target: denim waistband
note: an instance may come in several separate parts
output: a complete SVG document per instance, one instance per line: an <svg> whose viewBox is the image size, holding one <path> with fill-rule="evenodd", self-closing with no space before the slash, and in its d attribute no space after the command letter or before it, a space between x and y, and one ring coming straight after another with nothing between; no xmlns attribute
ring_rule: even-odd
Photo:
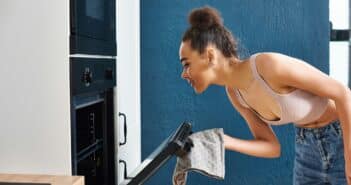
<svg viewBox="0 0 351 185"><path fill-rule="evenodd" d="M328 130L330 129L335 131L336 133L340 135L342 134L342 130L340 125L340 121L339 120L335 120L326 125L322 127L315 128L311 128L295 127L296 131L296 135L297 134L302 137L304 137L307 133L311 133L315 134L320 135L324 133Z"/></svg>

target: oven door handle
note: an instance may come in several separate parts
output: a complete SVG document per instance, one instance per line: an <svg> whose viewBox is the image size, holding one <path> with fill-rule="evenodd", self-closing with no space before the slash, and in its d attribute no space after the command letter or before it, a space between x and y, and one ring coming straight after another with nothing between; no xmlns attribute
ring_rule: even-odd
<svg viewBox="0 0 351 185"><path fill-rule="evenodd" d="M119 164L120 163L124 164L124 179L133 179L133 178L128 176L127 173L128 175L127 170L127 164L125 160L119 160Z"/></svg>
<svg viewBox="0 0 351 185"><path fill-rule="evenodd" d="M119 116L123 116L124 124L124 141L119 143L120 146L125 145L127 141L127 121L126 114L119 112Z"/></svg>

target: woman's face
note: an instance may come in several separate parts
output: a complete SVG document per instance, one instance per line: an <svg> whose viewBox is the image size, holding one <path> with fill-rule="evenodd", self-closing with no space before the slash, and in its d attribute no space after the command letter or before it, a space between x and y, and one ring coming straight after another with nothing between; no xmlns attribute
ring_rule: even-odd
<svg viewBox="0 0 351 185"><path fill-rule="evenodd" d="M201 93L205 90L207 89L211 82L211 72L210 68L209 61L210 60L206 52L200 55L197 51L192 49L190 45L190 41L186 41L181 43L179 51L180 59L183 69L181 76L183 79L187 80L189 84L193 87L196 93Z"/></svg>

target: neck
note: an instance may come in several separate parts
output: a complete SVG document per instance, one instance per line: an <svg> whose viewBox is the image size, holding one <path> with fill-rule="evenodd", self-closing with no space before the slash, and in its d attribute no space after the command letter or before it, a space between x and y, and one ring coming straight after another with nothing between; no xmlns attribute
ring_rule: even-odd
<svg viewBox="0 0 351 185"><path fill-rule="evenodd" d="M225 86L229 88L237 88L243 90L243 91L248 90L251 85L253 81L253 77L252 79L250 64L248 59L242 60L232 57L234 58L226 59L229 61L224 61L223 64L224 66L221 73L219 74L222 74L220 78L221 84L221 85Z"/></svg>

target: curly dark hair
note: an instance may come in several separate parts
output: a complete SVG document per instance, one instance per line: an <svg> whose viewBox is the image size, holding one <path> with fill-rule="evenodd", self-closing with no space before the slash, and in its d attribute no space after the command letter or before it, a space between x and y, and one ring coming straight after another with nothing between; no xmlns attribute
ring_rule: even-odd
<svg viewBox="0 0 351 185"><path fill-rule="evenodd" d="M222 52L225 57L238 57L238 53L237 42L231 32L223 25L223 21L218 11L212 7L207 6L195 9L191 11L189 15L188 20L191 26L186 30L183 36L182 41L190 41L192 48L196 50L201 54L203 53L208 44L213 44Z"/></svg>

